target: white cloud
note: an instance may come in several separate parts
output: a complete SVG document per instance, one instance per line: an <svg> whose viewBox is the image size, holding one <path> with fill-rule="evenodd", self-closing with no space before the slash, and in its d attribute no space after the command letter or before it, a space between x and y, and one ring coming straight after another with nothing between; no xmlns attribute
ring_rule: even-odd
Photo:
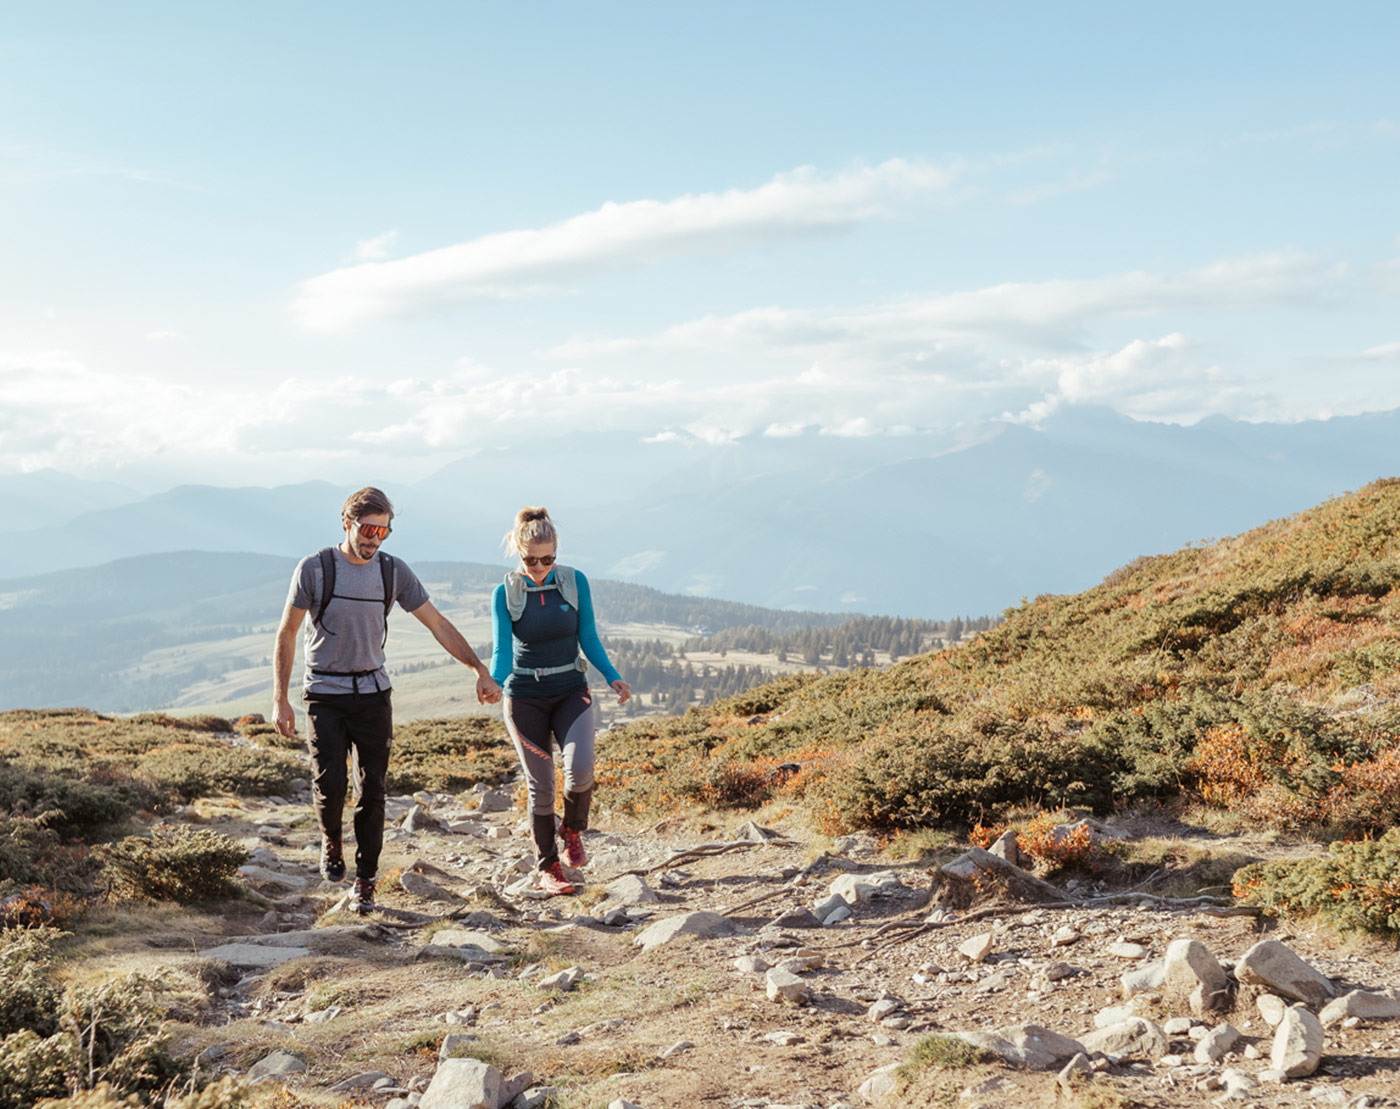
<svg viewBox="0 0 1400 1109"><path fill-rule="evenodd" d="M1101 170L1082 174L1076 171L1071 171L1058 181L1048 182L1015 190L1006 197L1011 204L1021 206L1032 204L1051 198L1090 190L1114 180L1114 174Z"/></svg>
<svg viewBox="0 0 1400 1109"><path fill-rule="evenodd" d="M146 333L145 337L147 341L156 342L160 342L172 340L179 337L179 333L172 330L154 330Z"/></svg>
<svg viewBox="0 0 1400 1109"><path fill-rule="evenodd" d="M647 550L632 554L618 561L606 571L607 575L626 578L635 577L659 566L666 559L666 552L659 550Z"/></svg>
<svg viewBox="0 0 1400 1109"><path fill-rule="evenodd" d="M570 274L607 267L632 266L677 254L735 248L783 237L842 228L890 212L908 198L942 192L955 180L957 170L894 158L878 165L828 174L807 166L779 175L758 188L685 195L668 201L644 200L608 204L543 228L498 233L394 261L366 261L303 281L291 307L296 320L310 329L337 330L369 317L435 307L455 302L514 295Z"/></svg>
<svg viewBox="0 0 1400 1109"><path fill-rule="evenodd" d="M1083 349L1086 329L1103 321L1155 316L1171 311L1239 310L1324 300L1346 275L1344 269L1314 256L1288 250L1225 260L1176 275L1156 275L1138 271L1101 278L1001 284L970 291L910 298L853 309L804 309L758 308L727 316L706 316L674 326L656 336L637 338L575 339L545 353L571 360L636 353L691 350L712 352L759 351L840 358L917 358L936 364L952 344L1001 344L1038 350Z"/></svg>
<svg viewBox="0 0 1400 1109"><path fill-rule="evenodd" d="M1391 360L1400 359L1400 342L1392 342L1371 347L1361 352L1360 358L1371 360Z"/></svg>
<svg viewBox="0 0 1400 1109"><path fill-rule="evenodd" d="M368 239L360 240L356 243L353 257L356 262L371 262L382 261L388 258L390 249L397 238L398 231L391 230Z"/></svg>

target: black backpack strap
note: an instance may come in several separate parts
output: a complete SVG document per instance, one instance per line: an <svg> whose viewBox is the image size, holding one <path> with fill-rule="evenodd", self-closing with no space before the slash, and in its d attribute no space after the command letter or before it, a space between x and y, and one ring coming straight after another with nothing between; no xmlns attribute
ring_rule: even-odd
<svg viewBox="0 0 1400 1109"><path fill-rule="evenodd" d="M329 635L336 634L325 627L323 617L333 595L336 576L336 567L333 547L325 547L318 552L322 578L320 604L313 616L313 622L321 627L324 632Z"/></svg>
<svg viewBox="0 0 1400 1109"><path fill-rule="evenodd" d="M388 621L395 599L395 567L393 558L381 551L379 555L383 588L384 606L384 632L381 644L381 650L387 642Z"/></svg>

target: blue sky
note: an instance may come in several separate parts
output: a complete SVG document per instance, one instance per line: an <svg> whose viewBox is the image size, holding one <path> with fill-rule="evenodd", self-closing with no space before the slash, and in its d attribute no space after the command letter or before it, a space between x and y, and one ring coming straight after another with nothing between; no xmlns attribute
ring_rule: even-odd
<svg viewBox="0 0 1400 1109"><path fill-rule="evenodd" d="M1135 418L1190 422L1209 414L1286 421L1400 407L1400 81L1394 61L1400 11L1394 4L955 5L677 4L53 4L0 6L0 474L49 466L158 489L182 481L270 483L370 472L409 481L478 447L551 442L574 430L617 430L655 441L965 429L999 418L1034 422L1074 404L1106 405Z"/></svg>

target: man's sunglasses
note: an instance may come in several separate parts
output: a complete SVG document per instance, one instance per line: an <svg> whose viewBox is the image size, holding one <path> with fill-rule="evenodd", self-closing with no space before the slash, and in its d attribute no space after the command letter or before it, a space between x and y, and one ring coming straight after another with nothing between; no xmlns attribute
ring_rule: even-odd
<svg viewBox="0 0 1400 1109"><path fill-rule="evenodd" d="M365 524L357 520L352 523L358 533L366 539L375 540L381 540L388 537L392 531L392 527L387 525L379 525Z"/></svg>
<svg viewBox="0 0 1400 1109"><path fill-rule="evenodd" d="M521 555L521 561L526 565L532 567L538 565L546 566L547 567L553 565L556 560L556 555L534 556L527 556Z"/></svg>

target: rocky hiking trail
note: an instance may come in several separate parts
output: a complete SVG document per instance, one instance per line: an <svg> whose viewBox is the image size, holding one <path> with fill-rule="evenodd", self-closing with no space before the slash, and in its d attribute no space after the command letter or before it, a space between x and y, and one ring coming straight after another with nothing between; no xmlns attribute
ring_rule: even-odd
<svg viewBox="0 0 1400 1109"><path fill-rule="evenodd" d="M649 827L604 813L588 835L578 897L545 897L532 885L528 833L505 788L390 798L377 912L362 919L344 910L348 884L323 882L316 871L319 843L307 798L197 802L176 816L231 835L253 852L242 873L255 895L219 916L190 914L133 940L171 964L187 959L214 994L204 1021L181 1027L205 1074L230 1071L286 1087L286 1104L437 1109L625 1106L837 1109L841 1106L1197 1106L1237 1100L1284 1106L1400 1106L1400 954L1378 941L1351 941L1224 909L1221 898L1173 902L1140 893L1053 887L1014 865L1014 849L971 850L944 864L891 862L867 835L811 844L796 832L712 814L708 826L692 815Z"/></svg>

